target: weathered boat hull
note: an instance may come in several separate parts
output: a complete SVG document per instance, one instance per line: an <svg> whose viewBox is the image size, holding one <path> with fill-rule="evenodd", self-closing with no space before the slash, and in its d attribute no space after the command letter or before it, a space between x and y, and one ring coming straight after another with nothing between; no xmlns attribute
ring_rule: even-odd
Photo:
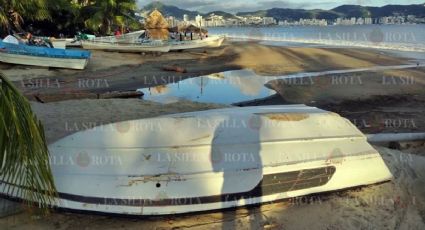
<svg viewBox="0 0 425 230"><path fill-rule="evenodd" d="M60 196L55 206L67 209L114 214L135 215L163 215L222 209L269 202L316 193L325 192L371 184L390 180L392 176L378 152L368 144L365 136L347 120L335 114L314 108L303 106L270 106L259 107L234 108L173 115L156 118L123 122L102 126L72 135L49 146L52 157L51 164L55 181ZM16 193L7 195L11 197L18 197ZM3 182L1 191L7 186Z"/></svg>
<svg viewBox="0 0 425 230"><path fill-rule="evenodd" d="M75 38L59 38L61 39L56 39L53 41L53 45L55 48L60 47L64 47L65 50L67 46L68 47L81 47L81 41L80 41ZM57 43L55 47L55 42Z"/></svg>
<svg viewBox="0 0 425 230"><path fill-rule="evenodd" d="M61 49L66 49L67 41L64 39L55 39L57 40L53 40L52 43L54 48Z"/></svg>
<svg viewBox="0 0 425 230"><path fill-rule="evenodd" d="M37 46L31 46L24 44L16 44L12 43L4 42L0 39L0 61L8 63L17 64L39 66L62 68L79 69L84 69L88 63L91 53L88 51L75 50L71 50L52 48Z"/></svg>
<svg viewBox="0 0 425 230"><path fill-rule="evenodd" d="M207 47L220 47L226 38L222 36L215 36L213 37L206 38L202 40L185 41L179 42L172 42L171 50L178 50L193 49Z"/></svg>
<svg viewBox="0 0 425 230"><path fill-rule="evenodd" d="M26 55L15 54L0 52L0 62L15 64L26 65L47 67L64 68L82 70L87 66L89 59L82 59L60 58L45 57Z"/></svg>
<svg viewBox="0 0 425 230"><path fill-rule="evenodd" d="M117 36L108 36L91 38L90 37L89 41L100 42L119 43L139 43L139 37L145 33L145 30L139 30L141 31L137 31L124 34Z"/></svg>
<svg viewBox="0 0 425 230"><path fill-rule="evenodd" d="M128 44L118 43L98 42L86 41L82 41L82 45L84 49L93 50L115 51L122 52L132 52L136 53L147 52L169 52L171 47L167 44L160 44L156 45L150 44L143 45L145 44Z"/></svg>

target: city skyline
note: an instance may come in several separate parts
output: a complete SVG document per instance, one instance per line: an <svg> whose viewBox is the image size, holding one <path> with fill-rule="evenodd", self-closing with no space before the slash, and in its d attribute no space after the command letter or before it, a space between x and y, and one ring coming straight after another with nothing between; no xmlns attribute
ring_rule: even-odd
<svg viewBox="0 0 425 230"><path fill-rule="evenodd" d="M390 4L398 4L402 5L417 4L421 4L425 2L424 0L407 0L403 1L397 0L347 0L339 1L317 0L276 0L242 0L224 1L202 0L184 0L180 1L168 0L163 0L159 2L169 5L173 5L184 9L198 11L205 13L213 11L224 11L232 13L261 10L269 9L274 7L281 8L321 9L328 10L345 4L349 4L367 6L382 6ZM138 6L141 7L158 0L138 0Z"/></svg>

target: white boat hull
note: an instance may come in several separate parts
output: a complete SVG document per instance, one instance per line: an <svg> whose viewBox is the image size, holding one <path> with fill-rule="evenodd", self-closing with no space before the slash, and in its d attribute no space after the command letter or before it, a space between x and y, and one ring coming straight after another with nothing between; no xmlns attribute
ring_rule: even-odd
<svg viewBox="0 0 425 230"><path fill-rule="evenodd" d="M64 39L56 39L58 40L53 40L52 43L54 48L61 49L66 49L67 41Z"/></svg>
<svg viewBox="0 0 425 230"><path fill-rule="evenodd" d="M66 209L114 214L135 215L163 215L194 212L236 207L275 201L298 196L331 191L376 183L390 180L392 176L378 152L367 143L366 137L348 121L335 114L305 106L271 106L261 107L234 108L173 115L156 118L123 122L102 126L67 137L49 146L52 157L51 165L59 195L55 206ZM5 194L17 198L16 194ZM0 191L4 191L4 182Z"/></svg>
<svg viewBox="0 0 425 230"><path fill-rule="evenodd" d="M170 45L166 44L160 44L156 45L152 44L129 44L111 43L107 43L87 41L82 41L82 45L84 49L93 50L115 51L122 52L133 52L137 53L146 52L169 52L171 47Z"/></svg>
<svg viewBox="0 0 425 230"><path fill-rule="evenodd" d="M61 39L56 39L52 42L54 47L65 47L62 49L66 49L66 47L81 47L81 41L76 40L76 38L65 38ZM56 46L55 45L56 42Z"/></svg>
<svg viewBox="0 0 425 230"><path fill-rule="evenodd" d="M171 42L172 46L171 45L171 50L179 50L192 49L208 47L220 47L224 41L225 37L221 36L215 36L207 38L201 40L184 41L178 42Z"/></svg>
<svg viewBox="0 0 425 230"><path fill-rule="evenodd" d="M82 59L60 58L43 57L37 56L25 55L8 53L4 52L0 52L0 62L15 64L26 65L37 66L50 67L61 68L76 69L80 70L84 69L87 65L89 59Z"/></svg>
<svg viewBox="0 0 425 230"><path fill-rule="evenodd" d="M140 30L142 31L137 31L117 36L109 36L90 38L89 41L100 42L117 43L138 43L139 41L139 37L145 33L145 30Z"/></svg>

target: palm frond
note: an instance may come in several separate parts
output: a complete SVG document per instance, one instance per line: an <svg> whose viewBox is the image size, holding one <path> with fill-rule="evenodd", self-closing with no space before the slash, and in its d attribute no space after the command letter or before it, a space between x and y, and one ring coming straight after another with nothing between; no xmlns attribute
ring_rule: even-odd
<svg viewBox="0 0 425 230"><path fill-rule="evenodd" d="M33 112L29 103L25 97L21 95L14 85L10 82L0 72L0 180L3 184L1 193L16 196L24 199L28 205L38 204L43 210L47 210L48 206L54 203L56 195L56 190L49 162L49 154L42 125Z"/></svg>

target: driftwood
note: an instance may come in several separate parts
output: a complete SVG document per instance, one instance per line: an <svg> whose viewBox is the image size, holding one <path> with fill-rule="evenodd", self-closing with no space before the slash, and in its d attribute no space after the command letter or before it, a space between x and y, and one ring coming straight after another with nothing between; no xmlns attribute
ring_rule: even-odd
<svg viewBox="0 0 425 230"><path fill-rule="evenodd" d="M171 66L164 66L162 69L166 71L169 71L183 73L187 73L187 69L185 69L185 68L173 65Z"/></svg>
<svg viewBox="0 0 425 230"><path fill-rule="evenodd" d="M100 94L98 94L98 99L104 99L121 98L133 98L140 97L144 95L144 93L139 91L123 91L125 92L119 91L115 91L117 92L111 92Z"/></svg>
<svg viewBox="0 0 425 230"><path fill-rule="evenodd" d="M115 92L99 93L81 92L77 92L58 94L27 94L25 95L29 100L36 101L40 103L46 103L53 102L70 100L91 99L103 99L126 98L135 98L143 96L143 92L135 91L113 91Z"/></svg>

